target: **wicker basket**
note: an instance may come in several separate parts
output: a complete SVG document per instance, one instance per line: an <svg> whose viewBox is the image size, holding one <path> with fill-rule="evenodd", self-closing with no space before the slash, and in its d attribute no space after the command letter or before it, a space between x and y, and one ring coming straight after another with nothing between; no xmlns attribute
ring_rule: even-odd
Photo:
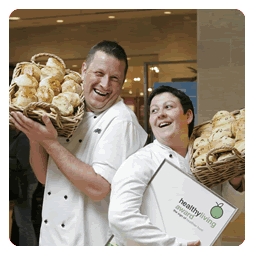
<svg viewBox="0 0 256 256"><path fill-rule="evenodd" d="M191 136L190 141L189 147L190 159L190 167L191 171L197 179L201 183L208 187L212 187L216 185L220 184L232 178L245 174L245 153L240 153L236 148L232 147L221 147L212 149L207 153L206 160L206 166L194 166L194 160L192 156L194 151L193 147L193 143L195 139L199 136L198 133L198 129L204 127L202 126L211 124L211 121L207 121L195 127ZM229 157L220 161L212 162L209 159L210 156L218 157L219 154L225 152L233 154ZM240 109L235 111L231 112L234 116L238 115L240 113Z"/></svg>
<svg viewBox="0 0 256 256"><path fill-rule="evenodd" d="M43 124L42 117L45 113L48 115L57 131L59 136L70 138L74 132L77 128L81 121L84 115L84 111L85 107L83 91L83 85L81 82L82 91L79 96L81 102L79 106L75 108L74 114L70 116L62 116L58 108L52 104L43 102L33 102L25 107L19 107L13 104L11 100L18 89L18 85L14 82L14 78L18 77L21 73L21 69L23 65L30 63L36 64L40 69L46 66L36 62L36 59L40 57L51 57L56 59L61 62L65 69L65 75L72 73L78 74L77 72L67 69L65 64L63 60L57 56L53 54L47 53L40 53L35 55L31 57L31 62L22 62L17 64L13 72L13 78L11 83L9 87L9 125L14 126L10 119L10 111L20 111L26 116L38 122ZM51 112L50 108L54 108L56 113Z"/></svg>

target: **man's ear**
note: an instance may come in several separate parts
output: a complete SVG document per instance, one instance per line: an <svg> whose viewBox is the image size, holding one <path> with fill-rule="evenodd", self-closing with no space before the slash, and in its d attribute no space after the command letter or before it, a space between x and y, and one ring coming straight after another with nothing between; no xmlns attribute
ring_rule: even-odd
<svg viewBox="0 0 256 256"><path fill-rule="evenodd" d="M87 65L86 62L83 62L81 69L81 75L82 79L86 78L84 77L87 69Z"/></svg>
<svg viewBox="0 0 256 256"><path fill-rule="evenodd" d="M189 109L186 114L187 118L187 124L190 124L192 122L193 118L193 113L191 109Z"/></svg>

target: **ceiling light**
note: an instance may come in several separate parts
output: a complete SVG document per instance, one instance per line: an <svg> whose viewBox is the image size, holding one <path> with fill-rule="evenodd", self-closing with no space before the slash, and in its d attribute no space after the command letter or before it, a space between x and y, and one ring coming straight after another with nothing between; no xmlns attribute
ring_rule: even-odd
<svg viewBox="0 0 256 256"><path fill-rule="evenodd" d="M129 57L127 57L127 60L131 60L131 58Z"/></svg>
<svg viewBox="0 0 256 256"><path fill-rule="evenodd" d="M129 94L132 94L132 91L130 89Z"/></svg>
<svg viewBox="0 0 256 256"><path fill-rule="evenodd" d="M151 92L152 90L152 88L148 88L148 91Z"/></svg>
<svg viewBox="0 0 256 256"><path fill-rule="evenodd" d="M75 64L73 65L71 66L73 67L77 67L77 65Z"/></svg>
<svg viewBox="0 0 256 256"><path fill-rule="evenodd" d="M171 14L171 12L169 11L165 11L164 14Z"/></svg>
<svg viewBox="0 0 256 256"><path fill-rule="evenodd" d="M114 16L108 16L109 19L114 19L116 17Z"/></svg>
<svg viewBox="0 0 256 256"><path fill-rule="evenodd" d="M9 17L9 20L20 20L20 17Z"/></svg>
<svg viewBox="0 0 256 256"><path fill-rule="evenodd" d="M59 23L63 23L65 21L63 20L58 20L55 22Z"/></svg>
<svg viewBox="0 0 256 256"><path fill-rule="evenodd" d="M125 82L127 82L127 79L125 79Z"/></svg>

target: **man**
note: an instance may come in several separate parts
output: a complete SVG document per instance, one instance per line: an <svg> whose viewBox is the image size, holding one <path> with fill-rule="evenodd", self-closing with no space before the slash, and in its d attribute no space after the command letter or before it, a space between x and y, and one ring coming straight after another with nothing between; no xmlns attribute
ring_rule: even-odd
<svg viewBox="0 0 256 256"><path fill-rule="evenodd" d="M120 97L121 89L125 79L128 67L127 57L123 48L115 42L109 41L103 41L92 47L82 67L82 74L86 107L85 117L74 134L67 142L65 138L58 138L55 129L47 116L42 117L45 126L37 123L17 112L12 113L14 125L29 137L31 147L30 156L31 165L39 181L46 184L43 203L42 220L39 245L104 245L109 237L108 216L109 196L113 177L116 171L124 160L144 145L148 136L139 124L135 115L124 103Z"/></svg>
<svg viewBox="0 0 256 256"><path fill-rule="evenodd" d="M196 246L200 245L200 241L187 241L181 237L175 237L168 234L159 225L158 220L162 218L158 216L147 216L141 209L143 206L142 201L148 184L154 174L164 159L167 159L185 172L190 173L189 161L190 157L188 151L189 139L192 133L194 126L194 110L193 105L189 97L181 91L168 86L160 86L151 93L148 100L148 105L150 109L150 115L149 122L155 137L154 141L141 149L128 158L124 162L118 170L112 182L111 199L109 209L109 218L110 226L118 244L119 245L134 245L159 246ZM242 175L225 182L212 188L216 192L238 207L236 218L244 209L244 203L245 195ZM151 206L154 207L155 197L152 192L152 202ZM221 245L221 238L214 244Z"/></svg>

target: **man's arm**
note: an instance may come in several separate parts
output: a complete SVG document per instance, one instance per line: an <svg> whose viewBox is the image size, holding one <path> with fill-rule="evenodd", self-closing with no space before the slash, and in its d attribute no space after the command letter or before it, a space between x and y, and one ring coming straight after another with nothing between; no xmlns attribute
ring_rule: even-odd
<svg viewBox="0 0 256 256"><path fill-rule="evenodd" d="M37 142L31 140L30 143L30 164L33 170L36 177L41 184L45 184L46 180L47 167L48 159L49 156L45 149Z"/></svg>
<svg viewBox="0 0 256 256"><path fill-rule="evenodd" d="M26 117L21 112L14 112L12 115L12 120L16 127L24 133L25 133L31 142L31 164L37 177L40 182L45 182L47 162L47 154L51 156L60 170L76 187L93 200L98 201L102 200L110 191L110 183L100 175L96 174L91 166L81 161L74 156L57 141L57 132L50 120L45 114L42 119L45 125L45 126Z"/></svg>

